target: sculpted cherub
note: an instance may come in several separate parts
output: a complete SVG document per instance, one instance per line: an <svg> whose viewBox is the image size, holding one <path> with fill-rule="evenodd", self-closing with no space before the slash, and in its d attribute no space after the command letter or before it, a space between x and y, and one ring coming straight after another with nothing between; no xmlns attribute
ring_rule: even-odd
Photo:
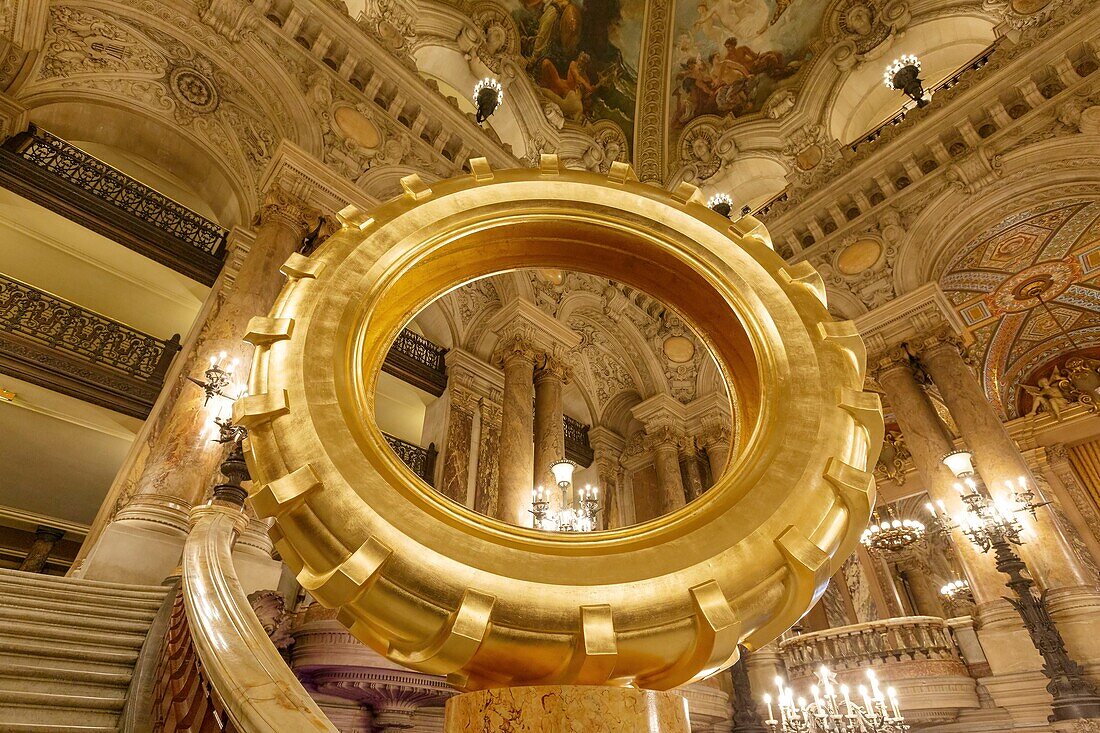
<svg viewBox="0 0 1100 733"><path fill-rule="evenodd" d="M1033 397L1033 403L1029 415L1036 415L1040 410L1051 413L1057 421L1062 421L1062 411L1070 406L1070 402L1057 383L1063 378L1056 365L1049 377L1040 377L1037 381L1037 386L1022 385L1022 389Z"/></svg>

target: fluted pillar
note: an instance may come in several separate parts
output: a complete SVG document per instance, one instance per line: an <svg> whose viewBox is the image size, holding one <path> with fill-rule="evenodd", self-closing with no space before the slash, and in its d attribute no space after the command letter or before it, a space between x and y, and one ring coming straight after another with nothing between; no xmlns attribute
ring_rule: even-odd
<svg viewBox="0 0 1100 733"><path fill-rule="evenodd" d="M211 440L210 423L219 406L217 397L204 407L204 392L186 377L201 378L211 355L223 352L239 361L235 381L244 386L253 348L242 341L251 317L268 313L285 282L278 270L316 224L320 213L277 187L268 194L260 210L258 230L231 284L222 279L212 294L212 302L191 350L176 358L185 359L175 384L167 385L152 425L147 426L146 458L133 461L127 474L115 478L124 488L117 503L120 509L89 552L82 575L91 579L157 584L177 565L183 538L188 532L188 512L208 491L223 453Z"/></svg>
<svg viewBox="0 0 1100 733"><path fill-rule="evenodd" d="M40 573L44 571L47 561L55 546L64 537L64 530L42 525L36 527L35 538L18 570L31 573Z"/></svg>
<svg viewBox="0 0 1100 733"><path fill-rule="evenodd" d="M504 377L499 448L499 477L495 517L504 521L523 526L531 526L530 504L534 478L533 432L534 372L536 356L527 339L521 334L510 334L501 339L495 360L503 369Z"/></svg>
<svg viewBox="0 0 1100 733"><path fill-rule="evenodd" d="M534 454L533 471L535 484L550 487L554 486L550 465L565 458L564 416L563 409L563 390L569 375L569 370L564 361L564 355L559 352L551 355L547 354L540 355L538 366L534 374Z"/></svg>
<svg viewBox="0 0 1100 733"><path fill-rule="evenodd" d="M919 357L922 364L937 387L959 430L964 443L973 453L977 469L991 495L1012 503L1012 491L1006 487L1006 482L1016 482L1018 477L1025 477L1033 491L1038 486L1025 460L986 396L977 378L969 368L960 352L960 345L954 337L938 335L922 342ZM1096 578L1089 577L1050 508L1041 508L1034 520L1035 535L1020 550L1040 585L1046 588L1096 585Z"/></svg>
<svg viewBox="0 0 1100 733"><path fill-rule="evenodd" d="M679 443L681 436L669 426L661 426L646 430L645 447L652 455L656 471L660 496L660 515L666 514L682 507L686 504L686 497L679 464Z"/></svg>
<svg viewBox="0 0 1100 733"><path fill-rule="evenodd" d="M876 377L883 389L904 434L918 474L933 502L943 501L952 516L958 516L963 508L958 492L954 490L955 477L941 461L942 456L953 448L953 443L937 413L914 375L907 352L899 346L879 356ZM990 559L982 556L965 537L958 528L951 533L960 561L977 603L989 603L1004 595L1003 582Z"/></svg>
<svg viewBox="0 0 1100 733"><path fill-rule="evenodd" d="M499 448L502 420L502 412L500 404L484 396L479 402L480 429L478 443L478 454L475 499L475 510L487 516L497 516L499 461Z"/></svg>
<svg viewBox="0 0 1100 733"><path fill-rule="evenodd" d="M699 497L703 493L704 489L699 463L700 458L696 439L691 436L684 436L680 441L680 461L683 468L682 477L686 494L686 500L690 502Z"/></svg>

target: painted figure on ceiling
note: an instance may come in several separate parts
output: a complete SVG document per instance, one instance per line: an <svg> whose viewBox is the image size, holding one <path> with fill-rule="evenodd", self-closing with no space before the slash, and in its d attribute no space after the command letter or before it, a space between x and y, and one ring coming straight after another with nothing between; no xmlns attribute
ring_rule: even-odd
<svg viewBox="0 0 1100 733"><path fill-rule="evenodd" d="M605 119L618 123L628 138L632 136L632 122L636 93L636 70L641 21L644 10L644 0L518 0L511 13L520 31L521 51L526 61L528 73L544 97L558 106L569 121L582 124Z"/></svg>

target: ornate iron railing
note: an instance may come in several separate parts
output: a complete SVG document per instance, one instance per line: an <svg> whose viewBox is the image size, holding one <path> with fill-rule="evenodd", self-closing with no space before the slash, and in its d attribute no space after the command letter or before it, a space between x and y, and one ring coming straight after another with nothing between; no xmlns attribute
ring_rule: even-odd
<svg viewBox="0 0 1100 733"><path fill-rule="evenodd" d="M438 346L421 335L406 328L396 338L387 354L383 366L384 371L436 396L441 396L446 389L447 381L445 358L446 348Z"/></svg>
<svg viewBox="0 0 1100 733"><path fill-rule="evenodd" d="M434 471L436 458L438 454L433 442L426 448L408 442L386 433L382 433L387 442L395 453L410 470L430 485L434 485Z"/></svg>
<svg viewBox="0 0 1100 733"><path fill-rule="evenodd" d="M586 467L590 466L594 458L594 452L590 444L588 434L590 427L566 415L564 419L565 446L566 458Z"/></svg>
<svg viewBox="0 0 1100 733"><path fill-rule="evenodd" d="M9 138L0 148L0 184L23 196L197 280L212 285L225 258L227 231L199 214L127 175L62 139L32 125L28 129Z"/></svg>
<svg viewBox="0 0 1100 733"><path fill-rule="evenodd" d="M165 341L12 278L0 274L0 368L13 376L137 417L146 417L160 390L167 370L180 345L178 334Z"/></svg>

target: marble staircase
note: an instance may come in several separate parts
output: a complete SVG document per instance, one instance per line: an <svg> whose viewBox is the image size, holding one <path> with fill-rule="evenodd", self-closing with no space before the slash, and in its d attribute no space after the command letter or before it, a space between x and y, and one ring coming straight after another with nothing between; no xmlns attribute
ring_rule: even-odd
<svg viewBox="0 0 1100 733"><path fill-rule="evenodd" d="M55 577L0 569L0 733L104 733L117 731L135 666L153 619L164 602L167 588L156 586L139 586Z"/></svg>

